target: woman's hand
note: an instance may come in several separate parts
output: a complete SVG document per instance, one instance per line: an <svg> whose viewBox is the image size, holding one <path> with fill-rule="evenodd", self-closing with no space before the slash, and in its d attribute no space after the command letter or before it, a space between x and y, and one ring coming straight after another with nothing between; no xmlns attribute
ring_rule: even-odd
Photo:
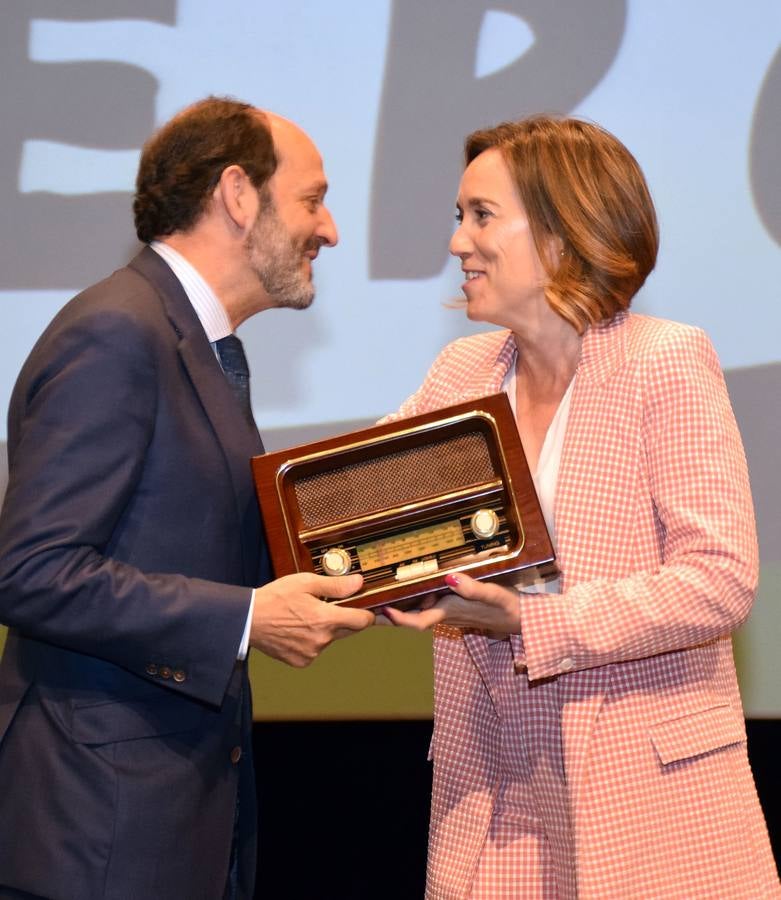
<svg viewBox="0 0 781 900"><path fill-rule="evenodd" d="M423 631L440 624L479 629L501 634L520 633L521 627L518 592L491 582L481 582L460 573L446 576L446 582L453 591L431 601L418 611L406 612L386 607L381 612L395 625L400 625Z"/></svg>

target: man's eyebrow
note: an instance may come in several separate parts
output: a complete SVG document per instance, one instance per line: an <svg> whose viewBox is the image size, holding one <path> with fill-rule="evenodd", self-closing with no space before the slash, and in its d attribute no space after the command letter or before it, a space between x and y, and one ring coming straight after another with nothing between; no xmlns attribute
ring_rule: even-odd
<svg viewBox="0 0 781 900"><path fill-rule="evenodd" d="M302 187L301 191L302 195L310 196L315 195L323 197L327 192L329 186L327 180L319 180L306 186Z"/></svg>

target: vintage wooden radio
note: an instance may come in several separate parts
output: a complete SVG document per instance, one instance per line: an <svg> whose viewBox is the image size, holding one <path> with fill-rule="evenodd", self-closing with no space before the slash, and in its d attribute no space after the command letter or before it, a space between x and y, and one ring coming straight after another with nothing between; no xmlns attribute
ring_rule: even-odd
<svg viewBox="0 0 781 900"><path fill-rule="evenodd" d="M554 554L506 394L497 394L433 412L252 458L252 469L276 577L306 570L327 576L361 572L365 581L361 591L339 604L370 609L390 603L401 608L414 607L425 594L446 591L445 575L461 570L478 579L527 570L530 577L555 573Z"/></svg>

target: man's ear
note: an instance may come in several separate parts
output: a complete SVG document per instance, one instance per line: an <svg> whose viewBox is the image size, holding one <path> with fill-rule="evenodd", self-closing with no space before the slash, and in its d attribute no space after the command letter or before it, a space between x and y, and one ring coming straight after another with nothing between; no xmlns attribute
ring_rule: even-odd
<svg viewBox="0 0 781 900"><path fill-rule="evenodd" d="M223 210L224 214L239 231L246 232L251 228L257 214L258 201L258 192L241 166L234 164L223 170L213 194L213 201Z"/></svg>

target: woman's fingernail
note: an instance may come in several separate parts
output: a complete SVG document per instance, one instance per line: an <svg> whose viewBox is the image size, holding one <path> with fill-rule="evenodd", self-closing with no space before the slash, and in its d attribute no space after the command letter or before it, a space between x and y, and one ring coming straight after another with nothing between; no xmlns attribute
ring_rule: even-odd
<svg viewBox="0 0 781 900"><path fill-rule="evenodd" d="M445 576L445 582L451 586L455 587L459 585L460 581L459 576L453 573L451 573Z"/></svg>

